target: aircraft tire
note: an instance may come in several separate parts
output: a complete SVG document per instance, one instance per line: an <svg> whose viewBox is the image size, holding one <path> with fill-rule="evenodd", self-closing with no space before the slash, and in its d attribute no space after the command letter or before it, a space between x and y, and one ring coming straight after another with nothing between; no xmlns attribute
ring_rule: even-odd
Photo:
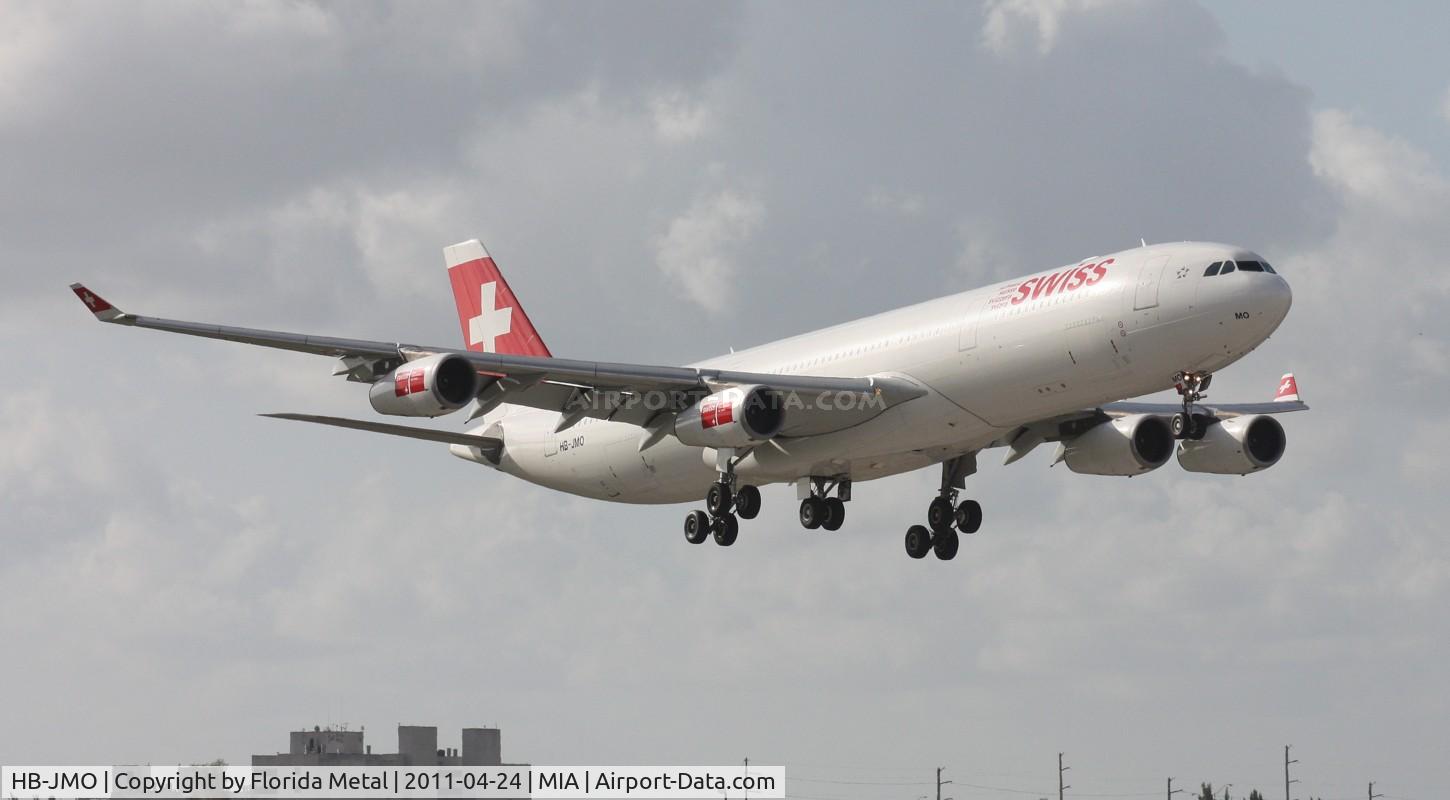
<svg viewBox="0 0 1450 800"><path fill-rule="evenodd" d="M932 548L938 559L945 561L952 560L958 552L960 541L956 532L950 530L933 536Z"/></svg>
<svg viewBox="0 0 1450 800"><path fill-rule="evenodd" d="M707 509L711 515L718 517L729 511L732 500L730 488L727 484L717 482L712 484L707 493L706 502Z"/></svg>
<svg viewBox="0 0 1450 800"><path fill-rule="evenodd" d="M761 509L761 494L757 487L749 485L740 486L736 494L735 501L736 513L740 518L748 520L755 518Z"/></svg>
<svg viewBox="0 0 1450 800"><path fill-rule="evenodd" d="M932 532L938 534L951 529L955 521L955 510L950 501L944 497L936 497L929 506L927 516L928 526Z"/></svg>
<svg viewBox="0 0 1450 800"><path fill-rule="evenodd" d="M983 519L983 515L980 503L974 500L965 500L956 509L955 523L957 528L961 533L968 534L976 533L980 528Z"/></svg>
<svg viewBox="0 0 1450 800"><path fill-rule="evenodd" d="M827 513L823 501L817 497L809 497L801 502L799 513L799 520L803 527L813 530L820 528L825 520Z"/></svg>
<svg viewBox="0 0 1450 800"><path fill-rule="evenodd" d="M825 516L820 525L827 531L836 531L843 525L846 513L845 503L837 497L830 497L823 501Z"/></svg>
<svg viewBox="0 0 1450 800"><path fill-rule="evenodd" d="M1170 422L1170 429L1172 434L1175 439L1182 439L1188 437L1190 425L1190 419L1184 413L1177 413L1172 416Z"/></svg>
<svg viewBox="0 0 1450 800"><path fill-rule="evenodd" d="M701 544L711 534L711 522L705 512L697 510L689 513L685 519L684 530L685 538L692 544Z"/></svg>
<svg viewBox="0 0 1450 800"><path fill-rule="evenodd" d="M716 544L725 547L733 545L738 537L739 524L735 515L727 514L716 518L712 526L712 532Z"/></svg>
<svg viewBox="0 0 1450 800"><path fill-rule="evenodd" d="M932 539L931 534L926 527L919 525L914 525L908 528L905 538L905 547L908 555L914 559L922 559L932 548Z"/></svg>

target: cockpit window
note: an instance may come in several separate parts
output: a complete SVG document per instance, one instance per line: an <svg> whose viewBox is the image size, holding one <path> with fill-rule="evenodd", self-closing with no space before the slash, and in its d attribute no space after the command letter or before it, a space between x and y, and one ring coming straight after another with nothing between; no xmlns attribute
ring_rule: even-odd
<svg viewBox="0 0 1450 800"><path fill-rule="evenodd" d="M1237 262L1238 269L1241 271L1264 272L1264 268L1260 262L1251 260Z"/></svg>
<svg viewBox="0 0 1450 800"><path fill-rule="evenodd" d="M1225 261L1221 270L1220 274L1227 274L1232 273L1235 269L1235 263L1232 261Z"/></svg>
<svg viewBox="0 0 1450 800"><path fill-rule="evenodd" d="M1272 274L1277 274L1268 262L1260 262L1262 265L1265 272Z"/></svg>
<svg viewBox="0 0 1450 800"><path fill-rule="evenodd" d="M1214 262L1213 264L1209 265L1204 274L1205 277L1218 275L1223 262Z"/></svg>

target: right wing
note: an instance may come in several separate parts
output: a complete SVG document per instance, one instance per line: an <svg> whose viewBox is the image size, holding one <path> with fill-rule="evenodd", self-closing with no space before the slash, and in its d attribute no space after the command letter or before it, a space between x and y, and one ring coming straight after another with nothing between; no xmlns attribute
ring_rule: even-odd
<svg viewBox="0 0 1450 800"><path fill-rule="evenodd" d="M1099 407L1081 410L1020 426L1001 439L992 442L988 447L1007 447L1009 451L1004 462L1005 466L1021 459L1039 445L1048 442L1057 442L1077 435L1089 428L1114 418L1142 414L1168 417L1182 412L1182 405L1177 403L1154 403L1126 401L1105 404ZM1308 410L1309 406L1300 399L1297 381L1292 373L1285 373L1281 378L1273 400L1268 402L1215 404L1202 402L1193 404L1194 415L1210 416L1222 421L1239 416L1287 413Z"/></svg>

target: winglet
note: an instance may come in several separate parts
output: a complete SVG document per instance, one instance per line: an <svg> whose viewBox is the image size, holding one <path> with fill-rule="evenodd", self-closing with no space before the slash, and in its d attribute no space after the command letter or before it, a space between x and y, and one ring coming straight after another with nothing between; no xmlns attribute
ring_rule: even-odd
<svg viewBox="0 0 1450 800"><path fill-rule="evenodd" d="M98 295L92 292L80 283L74 283L69 286L76 295L99 320L108 322L121 318L124 314Z"/></svg>
<svg viewBox="0 0 1450 800"><path fill-rule="evenodd" d="M1274 400L1276 402L1299 402L1300 398L1296 380L1293 373L1286 373L1282 377L1279 383Z"/></svg>

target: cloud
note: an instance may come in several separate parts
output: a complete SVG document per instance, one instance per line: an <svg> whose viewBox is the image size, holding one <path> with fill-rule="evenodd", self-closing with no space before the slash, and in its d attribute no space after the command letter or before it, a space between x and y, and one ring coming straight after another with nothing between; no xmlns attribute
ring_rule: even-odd
<svg viewBox="0 0 1450 800"><path fill-rule="evenodd" d="M666 142L677 143L697 139L708 131L712 122L709 109L699 102L692 99L681 91L657 93L650 101L650 105L657 135Z"/></svg>
<svg viewBox="0 0 1450 800"><path fill-rule="evenodd" d="M1005 55L1021 48L1024 42L1034 40L1037 54L1046 54L1054 48L1060 36L1064 16L1072 14L1083 14L1122 3L1126 0L992 0L987 4L986 17L981 33L984 45L998 55Z"/></svg>
<svg viewBox="0 0 1450 800"><path fill-rule="evenodd" d="M44 11L40 4L14 3L0 9L0 125L10 124L38 111L36 107L44 98L44 92L37 91L39 77L59 54L57 50L58 27Z"/></svg>
<svg viewBox="0 0 1450 800"><path fill-rule="evenodd" d="M760 201L749 194L727 189L709 196L697 198L685 212L671 220L666 231L654 239L657 266L679 291L700 307L713 313L720 313L732 308L740 275L736 255L741 245L750 239L763 222L764 208Z"/></svg>

